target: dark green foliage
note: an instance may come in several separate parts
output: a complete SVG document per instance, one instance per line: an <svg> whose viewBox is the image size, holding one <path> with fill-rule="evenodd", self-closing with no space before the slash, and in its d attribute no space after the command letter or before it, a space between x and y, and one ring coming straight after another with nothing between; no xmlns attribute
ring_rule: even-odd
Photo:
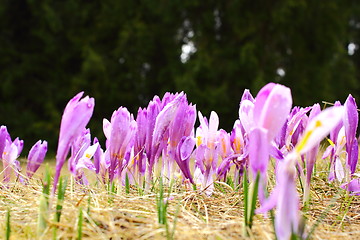
<svg viewBox="0 0 360 240"><path fill-rule="evenodd" d="M150 1L114 0L92 1L66 1L3 0L0 7L0 124L7 125L11 134L25 140L25 152L39 139L48 139L50 153L55 151L62 112L68 100L78 92L83 91L88 95L95 97L96 103L94 115L89 125L93 134L103 143L102 118L110 118L112 112L120 106L125 106L136 115L137 107L144 107L155 94L161 96L167 91L186 91L189 101L197 104L197 109L207 116L211 110L217 111L221 120L221 127L229 131L237 117L238 104L244 89L249 88L254 95L265 83L273 81L282 83L292 88L295 105L307 106L316 102L341 100L343 103L348 93L359 96L360 53L356 49L353 55L348 54L348 43L359 44L360 2L352 0L312 1L308 0L252 1L239 0L223 1ZM182 45L192 41L197 50L183 64L180 60ZM282 77L276 71L281 68L286 72Z"/></svg>

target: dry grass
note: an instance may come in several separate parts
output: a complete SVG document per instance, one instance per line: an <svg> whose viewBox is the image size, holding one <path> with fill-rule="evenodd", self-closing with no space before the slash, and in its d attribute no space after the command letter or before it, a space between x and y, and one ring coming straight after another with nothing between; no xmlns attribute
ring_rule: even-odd
<svg viewBox="0 0 360 240"><path fill-rule="evenodd" d="M60 223L56 224L52 221L55 207L55 197L53 200L47 230L42 239L52 239L52 228L58 227L58 239L77 239L77 225L79 209L83 210L84 219L83 226L83 239L165 239L170 238L176 221L174 239L274 239L273 228L270 220L261 215L256 215L251 236L245 237L243 223L243 213L242 190L234 191L229 185L218 183L214 193L211 197L207 197L195 191L186 189L180 184L172 188L168 211L168 234L165 226L159 225L157 221L157 214L156 201L157 189L140 195L136 187L132 187L127 195L123 188L119 194L112 195L107 192L105 186L100 185L87 188L73 184L72 188L68 185ZM307 230L321 219L311 239L360 239L360 200L356 197L349 196L343 191L339 191L338 185L328 183L326 174L320 167L313 180L310 205L307 210L303 208L304 215L307 220ZM41 183L42 173L39 173L27 186L17 182L7 187L1 186L0 191L0 239L5 235L5 217L7 209L11 209L11 239L37 239L36 233L38 212L38 201L42 191Z"/></svg>

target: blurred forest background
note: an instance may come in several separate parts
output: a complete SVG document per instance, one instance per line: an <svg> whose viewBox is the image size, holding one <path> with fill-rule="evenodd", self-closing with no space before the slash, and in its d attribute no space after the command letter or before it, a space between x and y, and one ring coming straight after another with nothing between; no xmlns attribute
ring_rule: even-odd
<svg viewBox="0 0 360 240"><path fill-rule="evenodd" d="M358 99L360 94L360 50L360 0L329 0L325 1L303 0L233 0L220 1L184 0L111 0L83 1L65 0L61 1L47 0L0 0L0 125L6 125L13 138L17 136L25 140L25 149L29 149L39 138L49 141L49 150L55 152L61 116L67 101L80 91L96 99L95 112L89 125L93 135L103 140L102 119L111 117L112 112L121 106L126 106L135 116L139 107L145 107L155 94L162 97L165 92L185 91L189 101L196 104L198 109L207 116L212 109L219 114L221 128L230 131L235 120L238 116L238 106L243 90L248 87L254 96L265 83L273 81L291 87L295 105L306 106L323 101L332 102L339 99L343 104L349 92Z"/></svg>

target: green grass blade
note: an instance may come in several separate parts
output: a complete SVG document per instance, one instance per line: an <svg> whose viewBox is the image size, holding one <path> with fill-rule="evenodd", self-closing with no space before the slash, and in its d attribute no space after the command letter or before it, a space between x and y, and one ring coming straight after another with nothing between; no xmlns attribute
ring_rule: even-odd
<svg viewBox="0 0 360 240"><path fill-rule="evenodd" d="M260 172L258 172L256 178L254 186L253 193L251 201L251 206L249 218L248 225L249 223L249 228L253 227L252 226L253 221L253 217L255 214L256 202L258 194L258 190L260 177Z"/></svg>
<svg viewBox="0 0 360 240"><path fill-rule="evenodd" d="M6 240L10 240L11 232L11 227L10 220L11 214L10 209L8 209L6 215L6 225L5 238Z"/></svg>
<svg viewBox="0 0 360 240"><path fill-rule="evenodd" d="M247 175L247 171L245 168L243 175L243 183L244 199L244 215L245 229L248 225L248 192L249 194L248 187L249 189Z"/></svg>
<svg viewBox="0 0 360 240"><path fill-rule="evenodd" d="M125 181L125 190L128 195L130 192L130 186L128 174L126 172Z"/></svg>
<svg viewBox="0 0 360 240"><path fill-rule="evenodd" d="M67 184L67 180L66 178L64 179L61 177L60 176L58 191L58 195L56 208L55 221L58 222L60 221L61 214L63 206Z"/></svg>
<svg viewBox="0 0 360 240"><path fill-rule="evenodd" d="M78 238L76 239L81 240L82 238L82 233L83 217L83 213L82 208L79 208L78 222L77 235Z"/></svg>
<svg viewBox="0 0 360 240"><path fill-rule="evenodd" d="M38 238L41 238L43 235L47 226L48 207L48 200L45 195L46 194L42 194L40 197L39 204L38 221L37 228L37 232Z"/></svg>

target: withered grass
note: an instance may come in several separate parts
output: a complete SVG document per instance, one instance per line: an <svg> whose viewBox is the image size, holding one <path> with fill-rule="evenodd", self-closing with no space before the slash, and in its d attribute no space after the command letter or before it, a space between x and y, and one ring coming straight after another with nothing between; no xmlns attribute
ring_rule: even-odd
<svg viewBox="0 0 360 240"><path fill-rule="evenodd" d="M125 193L125 189L121 189L118 194L109 194L104 185L92 183L89 188L77 185L69 181L60 223L53 222L56 200L55 196L50 203L51 208L48 218L48 227L41 239L52 239L53 228L57 227L57 239L77 239L77 225L79 209L83 210L84 221L82 230L84 239L172 239L205 239L274 239L273 227L269 218L262 215L255 215L254 224L249 237L244 234L243 205L242 189L236 190L224 183L218 183L212 196L208 197L198 191L187 189L182 184L175 184L170 194L168 210L168 228L157 223L156 197L157 193L156 186L154 191L145 192L141 196L136 186L131 186L129 195ZM356 196L351 196L339 188L339 184L327 182L327 164L321 164L325 161L320 159L311 187L311 199L308 207L301 206L306 222L308 233L314 224L318 224L310 239L360 239L360 199ZM40 172L26 185L16 182L6 187L2 185L0 189L0 240L5 236L5 218L7 210L11 210L11 239L38 239L36 234L39 198L42 190L42 173ZM268 185L272 186L274 182L271 178ZM168 190L166 187L165 192L167 197ZM63 176L69 174L64 172Z"/></svg>

